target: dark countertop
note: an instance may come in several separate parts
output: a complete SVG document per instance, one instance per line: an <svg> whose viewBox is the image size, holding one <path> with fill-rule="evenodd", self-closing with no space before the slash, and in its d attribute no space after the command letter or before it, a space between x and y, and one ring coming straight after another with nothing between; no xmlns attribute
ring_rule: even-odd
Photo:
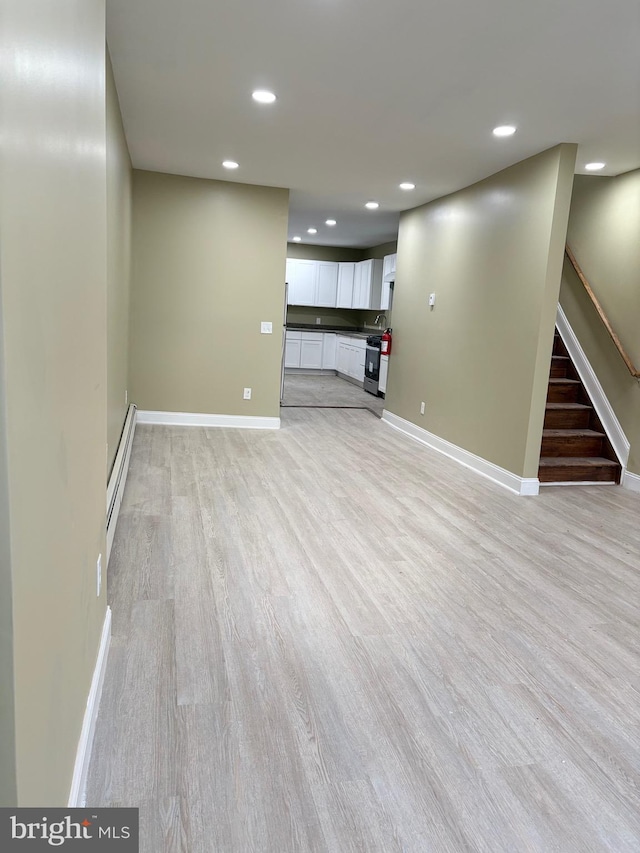
<svg viewBox="0 0 640 853"><path fill-rule="evenodd" d="M336 326L312 324L290 323L286 323L286 330L297 331L326 332L341 334L348 336L366 337L375 334L382 334L382 329L381 331L369 329L365 330L358 327L347 327L343 326L337 327Z"/></svg>

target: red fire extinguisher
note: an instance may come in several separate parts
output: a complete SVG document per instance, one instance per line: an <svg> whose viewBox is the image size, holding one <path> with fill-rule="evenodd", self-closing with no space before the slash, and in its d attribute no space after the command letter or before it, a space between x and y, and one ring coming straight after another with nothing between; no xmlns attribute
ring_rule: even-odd
<svg viewBox="0 0 640 853"><path fill-rule="evenodd" d="M389 356L391 353L392 344L392 340L391 329L387 328L383 334L381 340L381 355Z"/></svg>

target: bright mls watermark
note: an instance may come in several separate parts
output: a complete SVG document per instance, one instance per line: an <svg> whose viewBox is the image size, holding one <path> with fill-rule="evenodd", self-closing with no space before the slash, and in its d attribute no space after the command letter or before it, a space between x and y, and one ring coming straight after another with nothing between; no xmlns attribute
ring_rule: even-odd
<svg viewBox="0 0 640 853"><path fill-rule="evenodd" d="M26 853L55 849L83 851L98 851L118 853L139 853L139 814L136 808L96 808L72 809L50 808L0 808L0 852L22 851Z"/></svg>

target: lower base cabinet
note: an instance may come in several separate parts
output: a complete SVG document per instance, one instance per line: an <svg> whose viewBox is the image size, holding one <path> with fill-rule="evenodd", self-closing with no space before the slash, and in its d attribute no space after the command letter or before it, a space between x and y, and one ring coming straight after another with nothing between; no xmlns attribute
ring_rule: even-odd
<svg viewBox="0 0 640 853"><path fill-rule="evenodd" d="M287 330L285 342L285 368L291 368L315 370L336 370L336 343L337 335L333 333L310 332Z"/></svg>
<svg viewBox="0 0 640 853"><path fill-rule="evenodd" d="M354 379L360 382L364 382L365 363L366 355L366 345L364 340L339 336L337 346L337 371Z"/></svg>
<svg viewBox="0 0 640 853"><path fill-rule="evenodd" d="M381 356L380 360L379 379L379 384L378 388L381 393L386 393L387 380L388 374L389 356Z"/></svg>

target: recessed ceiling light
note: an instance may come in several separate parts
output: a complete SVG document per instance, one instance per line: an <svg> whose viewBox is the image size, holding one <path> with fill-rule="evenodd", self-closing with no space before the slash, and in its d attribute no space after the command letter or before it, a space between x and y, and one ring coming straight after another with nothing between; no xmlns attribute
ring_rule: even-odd
<svg viewBox="0 0 640 853"><path fill-rule="evenodd" d="M295 236L292 238L293 242L301 242L301 239L303 239L299 236Z"/></svg>
<svg viewBox="0 0 640 853"><path fill-rule="evenodd" d="M591 171L596 171L600 170L604 168L606 164L602 162L593 162L585 165L584 169Z"/></svg>
<svg viewBox="0 0 640 853"><path fill-rule="evenodd" d="M505 125L503 126L499 126L493 129L493 135L499 137L505 137L513 135L516 131L516 127L509 125Z"/></svg>
<svg viewBox="0 0 640 853"><path fill-rule="evenodd" d="M236 169L240 166L237 162L230 160L226 160L222 162L222 166L227 169L231 170Z"/></svg>
<svg viewBox="0 0 640 853"><path fill-rule="evenodd" d="M329 219L324 223L328 226L335 226L337 223L335 219Z"/></svg>
<svg viewBox="0 0 640 853"><path fill-rule="evenodd" d="M307 228L307 233L311 234L315 234L317 233L317 229L315 228L309 228L308 230Z"/></svg>
<svg viewBox="0 0 640 853"><path fill-rule="evenodd" d="M252 98L256 101L263 104L270 104L276 101L276 95L272 92L267 90L257 90L252 93Z"/></svg>
<svg viewBox="0 0 640 853"><path fill-rule="evenodd" d="M414 184L410 182L404 182L399 185L399 188L403 190L408 191L415 189L415 184Z"/></svg>
<svg viewBox="0 0 640 853"><path fill-rule="evenodd" d="M379 203L374 201L370 201L365 204L366 209L367 208L373 210L373 209L377 209L379 207Z"/></svg>

